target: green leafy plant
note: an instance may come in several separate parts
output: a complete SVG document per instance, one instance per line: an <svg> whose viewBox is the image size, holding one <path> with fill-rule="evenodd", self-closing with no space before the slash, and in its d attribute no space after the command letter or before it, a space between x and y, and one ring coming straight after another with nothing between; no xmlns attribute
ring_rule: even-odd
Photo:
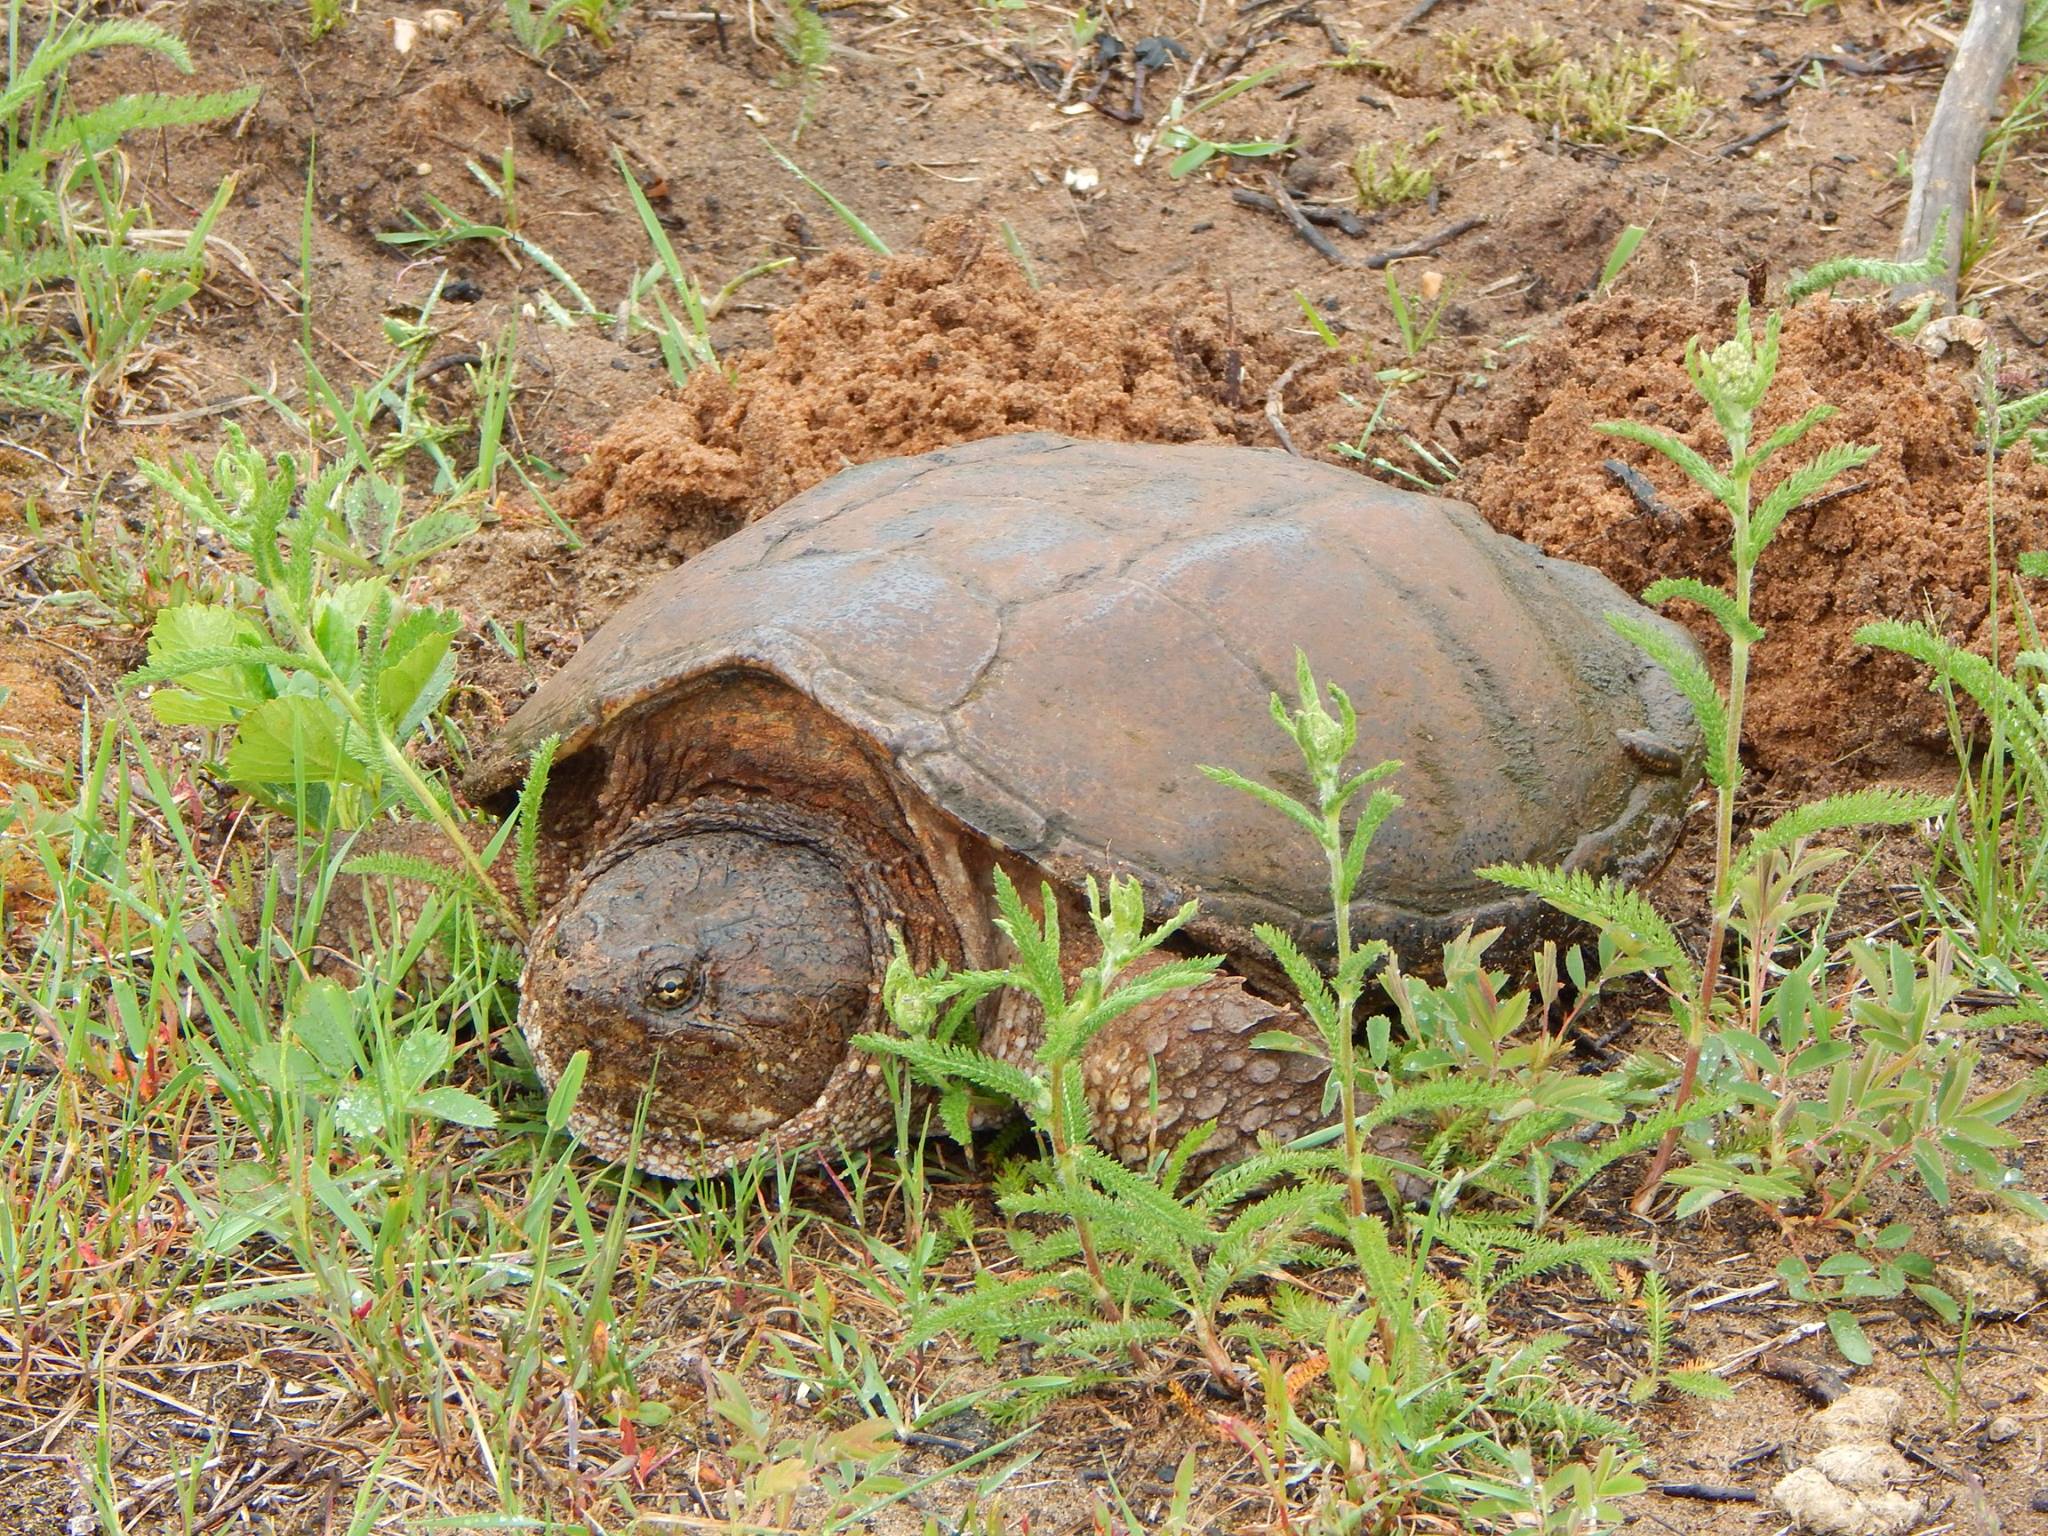
<svg viewBox="0 0 2048 1536"><path fill-rule="evenodd" d="M1875 450L1841 443L1780 476L1760 498L1753 484L1759 471L1834 413L1824 404L1756 439L1756 416L1776 374L1782 316L1774 312L1757 335L1746 299L1737 310L1735 335L1711 351L1690 342L1685 365L1726 443L1727 468L1719 467L1669 432L1634 422L1601 422L1599 429L1660 452L1713 497L1730 519L1733 591L1691 579L1658 581L1644 592L1646 602L1686 601L1710 615L1729 648L1727 688L1718 688L1704 666L1665 632L1627 615L1609 615L1609 624L1663 667L1690 705L1706 742L1706 775L1715 792L1715 845L1705 955L1697 968L1650 901L1616 882L1534 868L1496 867L1482 872L1598 927L1632 966L1657 978L1686 1043L1674 1103L1682 1111L1697 1087L1702 1054L1723 1024L1733 1031L1725 1043L1735 1059L1760 1033L1774 998L1765 963L1787 924L1803 911L1799 889L1825 865L1807 847L1815 837L1857 826L1910 824L1941 813L1946 800L1887 788L1854 791L1799 807L1754 830L1738 850L1734 833L1742 773L1740 746L1751 647L1764 637L1750 613L1757 562L1788 516ZM1724 951L1741 915L1751 944L1750 983L1727 1011L1721 999ZM1678 1145L1682 1128L1674 1124L1665 1134L1637 1192L1637 1209L1646 1209ZM1848 1043L1829 1040L1818 1054L1796 1059L1791 1072L1839 1064ZM1774 1185L1750 1190L1774 1201L1786 1192ZM1756 1062L1752 1055L1742 1081L1753 1084ZM1858 1137L1866 1127L1859 1121L1841 1133Z"/></svg>
<svg viewBox="0 0 2048 1536"><path fill-rule="evenodd" d="M1374 835L1402 801L1393 791L1379 786L1400 768L1393 760L1353 772L1348 765L1358 737L1356 710L1341 687L1328 689L1338 714L1330 714L1304 654L1297 652L1297 706L1290 711L1276 692L1269 701L1273 718L1296 744L1315 790L1314 807L1225 767L1206 766L1201 770L1215 782L1246 792L1294 822L1314 840L1324 858L1335 931L1335 967L1327 980L1284 930L1266 923L1255 931L1285 971L1320 1038L1331 1070L1329 1097L1338 1109L1344 1132L1344 1167L1350 1211L1355 1216L1365 1213L1366 1164L1359 1132L1355 1038L1357 1006L1371 975L1390 953L1383 941L1354 942L1350 909ZM1259 1042L1277 1049L1307 1049L1306 1043L1291 1035L1268 1035ZM1377 1021L1371 1059L1383 1065L1388 1049L1383 1021Z"/></svg>
<svg viewBox="0 0 2048 1536"><path fill-rule="evenodd" d="M267 604L265 624L232 607L193 604L164 609L151 628L148 664L128 676L127 686L179 683L152 692L151 708L163 722L228 733L221 767L231 781L310 824L360 825L395 799L440 827L470 878L473 894L490 905L504 906L471 839L457 822L445 792L431 784L406 749L446 694L454 676L450 646L459 626L454 613L406 604L383 575L332 584L322 555L319 524L295 511L296 464L283 455L274 472L254 450L232 444L217 463L213 486L185 488L247 556Z"/></svg>
<svg viewBox="0 0 2048 1536"><path fill-rule="evenodd" d="M1952 1325L1964 1319L1963 1307L1935 1281L1935 1265L1925 1256L1908 1248L1914 1232L1909 1222L1894 1222L1873 1234L1857 1234L1853 1248L1839 1251L1811 1266L1796 1253L1778 1263L1775 1273L1793 1300L1829 1307L1824 1317L1831 1337L1845 1359L1858 1366L1868 1366L1875 1353L1852 1309L1832 1303L1862 1300L1894 1300L1910 1292Z"/></svg>
<svg viewBox="0 0 2048 1536"><path fill-rule="evenodd" d="M504 0L506 20L520 49L538 60L565 42L571 28L584 34L600 49L609 49L613 43L612 26L625 7L625 0L548 0L543 9L536 9L535 0Z"/></svg>
<svg viewBox="0 0 2048 1536"><path fill-rule="evenodd" d="M1224 87L1190 106L1182 95L1175 94L1152 141L1175 155L1168 167L1169 177L1178 180L1202 168L1219 155L1244 158L1263 158L1283 154L1293 147L1286 141L1267 139L1228 141L1208 137L1189 125L1195 119L1246 92L1265 84L1280 72L1280 66L1271 66Z"/></svg>
<svg viewBox="0 0 2048 1536"><path fill-rule="evenodd" d="M919 973L900 949L884 982L884 1001L901 1035L861 1035L860 1046L906 1063L917 1079L942 1091L941 1116L955 1137L968 1136L970 1089L1019 1106L1050 1149L1044 1176L1000 1197L1010 1215L1064 1218L1064 1225L1042 1238L1012 1228L1008 1238L1024 1272L1002 1280L984 1269L970 1293L930 1311L912 1325L913 1343L958 1330L990 1352L1002 1340L1024 1336L1058 1352L1092 1359L1119 1349L1142 1359L1143 1347L1192 1331L1216 1380L1235 1390L1245 1384L1220 1334L1219 1313L1228 1295L1249 1276L1303 1255L1299 1234L1342 1196L1333 1187L1313 1181L1252 1198L1279 1175L1324 1161L1314 1154L1260 1153L1186 1189L1189 1165L1209 1136L1197 1127L1164 1152L1156 1171L1131 1170L1093 1145L1078 1058L1104 1027L1130 1009L1212 976L1218 958L1160 958L1157 953L1195 914L1192 902L1157 927L1147 927L1141 886L1132 879L1113 880L1105 896L1091 881L1087 898L1097 957L1070 987L1062 972L1058 905L1049 885L1035 917L1001 869L996 874L997 927L1016 952L1016 963L999 971ZM1034 1063L1020 1065L990 1055L958 1038L969 1009L1000 986L1017 989L1042 1009L1046 1029Z"/></svg>
<svg viewBox="0 0 2048 1536"><path fill-rule="evenodd" d="M2009 564L2000 546L1996 475L2000 455L2021 444L2038 456L2048 435L2032 425L2048 408L2048 391L2004 402L1991 384L1996 359L1984 359L1985 391L1977 422L1985 447L1985 543L1990 581L1987 618L1977 649L1957 644L1925 622L1886 621L1865 625L1857 640L1907 656L1925 665L1945 707L1951 743L1960 764L1954 808L1941 822L1934 844L1936 867L1921 883L1924 904L1964 952L1982 983L2009 994L2048 992L2033 961L2048 940L2048 660L2027 581L2048 578L2048 554L2028 551Z"/></svg>
<svg viewBox="0 0 2048 1536"><path fill-rule="evenodd" d="M1642 1371L1627 1389L1631 1403L1646 1403L1665 1387L1696 1397L1722 1401L1734 1395L1727 1381L1707 1370L1669 1367L1673 1327L1668 1286L1660 1272L1651 1269L1644 1274L1640 1288L1644 1314L1645 1363Z"/></svg>
<svg viewBox="0 0 2048 1536"><path fill-rule="evenodd" d="M632 170L621 153L616 159L637 214L658 260L634 279L624 309L630 321L656 332L671 380L678 385L699 368L716 364L717 358L708 327L745 284L792 265L794 257L777 258L746 269L708 297L682 263ZM665 279L684 312L680 320L671 308L659 285ZM662 323L656 328L642 317L641 311L651 297Z"/></svg>
<svg viewBox="0 0 2048 1536"><path fill-rule="evenodd" d="M1405 358L1412 367L1434 341L1440 328L1450 297L1446 288L1439 288L1435 294L1427 298L1412 299L1401 289L1394 264L1390 263L1384 272L1384 285L1390 311L1393 316ZM1426 314L1422 313L1424 303L1429 306Z"/></svg>
<svg viewBox="0 0 2048 1536"><path fill-rule="evenodd" d="M1482 1319L1462 1315L1431 1266L1427 1236L1401 1246L1377 1216L1347 1220L1349 1246L1361 1281L1357 1299L1346 1306L1283 1287L1272 1307L1282 1335L1320 1344L1319 1389L1297 1384L1277 1357L1257 1356L1265 1406L1263 1433L1237 1432L1267 1484L1285 1530L1290 1487L1302 1487L1312 1499L1307 1528L1392 1534L1429 1523L1483 1518L1559 1532L1611 1530L1616 1502L1644 1489L1639 1457L1622 1425L1569 1400L1561 1334L1542 1334L1517 1344L1488 1338ZM1567 1450L1591 1438L1608 1442L1593 1464L1571 1463L1539 1476L1532 1446Z"/></svg>
<svg viewBox="0 0 2048 1536"><path fill-rule="evenodd" d="M1603 266L1595 287L1596 293L1604 296L1612 290L1648 232L1644 226L1628 225L1622 231Z"/></svg>
<svg viewBox="0 0 2048 1536"><path fill-rule="evenodd" d="M802 94L797 120L790 135L790 144L799 142L814 113L817 89L832 50L830 29L808 0L791 0L786 24L776 32L776 41L790 62L792 75Z"/></svg>
<svg viewBox="0 0 2048 1536"><path fill-rule="evenodd" d="M126 94L83 111L70 106L69 68L84 56L107 49L135 49L156 55L188 75L193 67L184 43L157 26L137 19L50 13L24 56L25 10L22 0L8 0L8 70L0 105L0 317L0 406L79 423L97 407L157 324L197 293L211 228L233 191L227 181L187 233L170 237L154 230L147 209L129 200L126 167L118 148L127 136L222 120L246 111L258 98L257 87L204 95Z"/></svg>
<svg viewBox="0 0 2048 1536"><path fill-rule="evenodd" d="M1416 150L1435 142L1439 131L1431 129L1415 147L1400 142L1370 141L1360 146L1349 166L1359 205L1369 210L1384 210L1427 199L1436 187L1435 169L1416 160Z"/></svg>

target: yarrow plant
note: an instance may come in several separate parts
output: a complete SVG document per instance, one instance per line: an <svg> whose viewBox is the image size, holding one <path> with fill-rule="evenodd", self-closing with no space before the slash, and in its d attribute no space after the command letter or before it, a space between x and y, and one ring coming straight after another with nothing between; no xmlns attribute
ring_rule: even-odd
<svg viewBox="0 0 2048 1536"><path fill-rule="evenodd" d="M1789 517L1875 453L1867 445L1836 444L1759 488L1758 473L1836 413L1825 403L1759 437L1758 415L1777 375L1783 314L1773 312L1758 331L1745 298L1729 339L1709 349L1696 338L1687 346L1686 368L1723 439L1726 459L1718 464L1669 432L1633 421L1609 421L1597 428L1659 452L1716 501L1729 517L1731 589L1688 578L1657 581L1642 594L1648 603L1689 602L1709 614L1726 639L1727 683L1719 687L1703 663L1663 632L1622 614L1608 622L1664 668L1692 708L1705 740L1707 777L1714 794L1714 858L1703 956L1696 965L1651 900L1616 881L1532 866L1496 866L1482 872L1590 924L1662 987L1683 1040L1670 1123L1645 1171L1633 1203L1643 1213L1668 1177L1691 1187L1680 1214L1735 1191L1775 1207L1825 1185L1824 1211L1835 1215L1860 1198L1875 1172L1910 1161L1937 1199L1947 1200L1949 1165L1961 1165L1989 1190L2010 1193L1989 1148L2011 1141L1998 1126L2026 1101L2026 1092L1967 1097L1974 1053L1955 1049L1940 1030L1947 962L1866 946L1855 951L1867 994L1845 1008L1823 1008L1818 999L1830 963L1824 919L1833 902L1810 887L1841 854L1812 846L1823 835L1859 826L1914 824L1944 812L1948 798L1888 788L1861 789L1803 804L1736 840L1743 773L1740 752L1751 653L1765 635L1752 613L1758 561ZM1711 1057L1722 1087L1764 1123L1719 1156L1701 1146L1692 1168L1671 1173L1689 1105ZM1806 962L1775 983L1772 957L1802 921L1818 919ZM1731 998L1723 993L1730 940L1748 951ZM1814 1115L1804 1080L1823 1072L1828 1113ZM1858 273L1833 267L1814 278L1835 282Z"/></svg>

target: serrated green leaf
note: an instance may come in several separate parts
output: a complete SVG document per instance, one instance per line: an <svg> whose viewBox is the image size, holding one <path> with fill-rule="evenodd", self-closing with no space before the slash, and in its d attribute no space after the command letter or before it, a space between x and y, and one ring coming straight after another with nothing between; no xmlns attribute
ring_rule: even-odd
<svg viewBox="0 0 2048 1536"><path fill-rule="evenodd" d="M454 615L431 615L440 621L424 631L412 621L423 615L416 609L387 641L387 654L395 658L377 671L378 711L396 740L404 743L445 697L454 675L454 660L449 649L459 624Z"/></svg>
<svg viewBox="0 0 2048 1536"><path fill-rule="evenodd" d="M1336 1035L1339 1025L1336 1015L1336 1000L1322 974L1301 951L1290 933L1272 924L1256 924L1253 933L1278 961L1306 1011L1334 1054L1336 1047Z"/></svg>
<svg viewBox="0 0 2048 1536"><path fill-rule="evenodd" d="M1734 597L1722 589L1692 578L1667 578L1652 583L1642 594L1643 603L1655 606L1674 601L1688 601L1708 611L1724 631L1732 637L1753 644L1763 639L1765 631L1741 611Z"/></svg>
<svg viewBox="0 0 2048 1536"><path fill-rule="evenodd" d="M1815 426L1828 420L1838 413L1836 408L1827 404L1820 404L1811 408L1802 417L1775 430L1745 461L1745 465L1752 473L1780 451L1797 443Z"/></svg>
<svg viewBox="0 0 2048 1536"><path fill-rule="evenodd" d="M331 1077L339 1078L368 1067L362 1052L354 999L338 982L328 978L316 978L305 985L293 1003L287 1022L291 1033Z"/></svg>
<svg viewBox="0 0 2048 1536"><path fill-rule="evenodd" d="M1735 489L1728 477L1706 461L1697 451L1670 434L1644 424L1625 420L1595 422L1594 431L1624 438L1663 454L1699 486L1733 511L1739 501Z"/></svg>
<svg viewBox="0 0 2048 1536"><path fill-rule="evenodd" d="M267 701L243 717L223 764L229 778L241 787L290 786L302 781L313 784L342 783L364 786L374 781L358 758L345 748L344 723L323 701L305 695L287 695Z"/></svg>
<svg viewBox="0 0 2048 1536"><path fill-rule="evenodd" d="M1028 1111L1041 1112L1047 1100L1043 1082L1013 1065L964 1045L906 1038L901 1036L864 1033L854 1037L854 1043L864 1049L904 1060L927 1082L939 1085L958 1080L1021 1106Z"/></svg>
<svg viewBox="0 0 2048 1536"><path fill-rule="evenodd" d="M1244 792L1285 815L1308 831L1320 847L1324 840L1325 828L1322 820L1305 806L1278 790L1256 782L1230 769L1209 765L1201 765L1198 770L1218 784Z"/></svg>
<svg viewBox="0 0 2048 1536"><path fill-rule="evenodd" d="M1785 516L1825 489L1839 475L1870 460L1877 452L1875 447L1851 444L1840 444L1822 451L1813 461L1786 476L1768 493L1752 518L1746 545L1739 557L1752 566L1771 541Z"/></svg>
<svg viewBox="0 0 2048 1536"><path fill-rule="evenodd" d="M1611 629L1635 645L1661 667L1687 701L1703 734L1707 777L1719 787L1728 788L1726 754L1728 729L1725 703L1702 662L1679 639L1664 628L1616 611L1605 616Z"/></svg>
<svg viewBox="0 0 2048 1536"><path fill-rule="evenodd" d="M1943 815L1951 808L1952 798L1885 787L1874 787L1831 796L1794 808L1755 833L1736 860L1730 878L1737 881L1750 872L1764 855L1826 832L1866 826L1904 826Z"/></svg>
<svg viewBox="0 0 2048 1536"><path fill-rule="evenodd" d="M419 1089L445 1069L452 1055L452 1041L448 1034L438 1028L424 1027L409 1033L399 1046L396 1065L401 1078L412 1089Z"/></svg>
<svg viewBox="0 0 2048 1536"><path fill-rule="evenodd" d="M1734 1389L1728 1382L1708 1370L1681 1369L1668 1372L1665 1380L1675 1389L1704 1400L1726 1400L1733 1397Z"/></svg>
<svg viewBox="0 0 2048 1536"><path fill-rule="evenodd" d="M1492 865L1475 871L1481 878L1529 892L1568 915L1593 924L1645 964L1655 967L1668 967L1683 962L1684 955L1675 935L1646 896L1614 877L1596 878L1582 871L1562 871L1534 865Z"/></svg>

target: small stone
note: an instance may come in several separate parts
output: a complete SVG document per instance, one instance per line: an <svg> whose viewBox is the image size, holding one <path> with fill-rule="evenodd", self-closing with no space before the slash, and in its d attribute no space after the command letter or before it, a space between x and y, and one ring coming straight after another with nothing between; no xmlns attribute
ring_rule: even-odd
<svg viewBox="0 0 2048 1536"><path fill-rule="evenodd" d="M2023 1427L2020 1421L2014 1416L2001 1414L1990 1421L1984 1432L1986 1442L1993 1444L2001 1444L2015 1439L2022 1433Z"/></svg>

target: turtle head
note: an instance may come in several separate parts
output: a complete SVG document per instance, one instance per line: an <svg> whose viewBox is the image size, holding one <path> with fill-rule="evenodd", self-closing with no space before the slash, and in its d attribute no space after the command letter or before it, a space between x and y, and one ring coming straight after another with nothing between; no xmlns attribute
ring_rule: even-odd
<svg viewBox="0 0 2048 1536"><path fill-rule="evenodd" d="M885 1103L872 1064L851 1042L856 1033L881 1026L879 984L888 953L880 901L835 829L769 804L699 805L639 824L588 867L533 938L523 982L520 1023L550 1086L579 1049L589 1051L587 1073L570 1122L581 1138L606 1155L625 1156L643 1098L647 1113L638 1165L670 1177L720 1171L756 1146L819 1139L865 1140Z"/></svg>

